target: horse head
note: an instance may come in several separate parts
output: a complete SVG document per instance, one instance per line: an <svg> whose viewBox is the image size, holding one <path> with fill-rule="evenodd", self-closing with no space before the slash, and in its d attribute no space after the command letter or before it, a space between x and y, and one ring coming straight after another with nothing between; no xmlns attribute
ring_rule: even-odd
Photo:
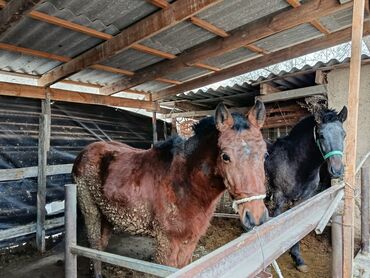
<svg viewBox="0 0 370 278"><path fill-rule="evenodd" d="M343 176L344 171L343 160L342 162L345 135L346 135L343 127L343 123L347 117L347 109L345 105L339 113L333 110L327 110L315 112L314 114L316 125L314 131L314 137L317 145L323 157L327 162L328 167L328 171L333 178L338 178Z"/></svg>
<svg viewBox="0 0 370 278"><path fill-rule="evenodd" d="M238 213L242 224L247 231L256 225L260 225L268 219L268 213L264 203L264 199L266 192L265 181L264 160L266 153L266 144L264 141L260 130L265 120L265 108L263 102L257 101L255 105L249 113L247 119L243 115L236 113L230 113L222 103L216 108L215 119L216 126L219 132L218 143L218 147L220 151L217 162L216 170L223 179L225 186L234 200L233 207Z"/></svg>

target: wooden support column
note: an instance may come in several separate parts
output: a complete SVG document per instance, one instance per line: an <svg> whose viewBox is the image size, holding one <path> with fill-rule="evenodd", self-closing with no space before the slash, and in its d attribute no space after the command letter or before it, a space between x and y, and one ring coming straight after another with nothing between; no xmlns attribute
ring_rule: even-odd
<svg viewBox="0 0 370 278"><path fill-rule="evenodd" d="M152 120L153 134L153 144L155 144L158 140L157 127L157 123L156 112L153 112L152 116Z"/></svg>
<svg viewBox="0 0 370 278"><path fill-rule="evenodd" d="M171 136L176 136L178 134L177 129L177 124L175 116L173 119L172 117L171 130Z"/></svg>
<svg viewBox="0 0 370 278"><path fill-rule="evenodd" d="M37 214L36 237L36 241L37 249L41 252L45 252L45 214L46 192L46 178L47 158L47 154L49 150L50 144L50 127L51 117L50 100L48 90L47 88L46 99L41 102L42 110L39 122L39 130L38 153L38 179L37 202Z"/></svg>
<svg viewBox="0 0 370 278"><path fill-rule="evenodd" d="M343 226L343 277L352 277L353 272L354 242L354 189L356 185L356 161L357 139L358 108L359 104L360 75L361 65L361 51L363 30L364 14L365 0L354 0L352 27L352 38L351 57L349 79L348 106L347 134L345 153L346 162L345 179L345 196L344 203Z"/></svg>

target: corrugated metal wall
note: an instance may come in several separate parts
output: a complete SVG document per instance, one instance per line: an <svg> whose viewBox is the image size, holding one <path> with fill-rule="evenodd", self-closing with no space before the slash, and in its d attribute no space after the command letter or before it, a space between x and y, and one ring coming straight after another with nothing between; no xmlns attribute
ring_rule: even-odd
<svg viewBox="0 0 370 278"><path fill-rule="evenodd" d="M51 128L51 147L48 156L48 165L73 163L75 157L83 147L90 143L101 140L116 140L140 148L149 148L152 141L152 129L151 118L130 112L108 107L92 105L85 105L57 102L51 104L52 111ZM38 131L39 117L41 110L41 101L29 99L9 97L0 97L0 169L7 169L37 166L38 156ZM35 221L36 215L37 178L28 178L24 180L0 182L0 230ZM63 185L72 181L70 175L55 175L47 178L47 203L56 200L62 200L64 196ZM157 127L159 138L163 138L163 122L158 121Z"/></svg>

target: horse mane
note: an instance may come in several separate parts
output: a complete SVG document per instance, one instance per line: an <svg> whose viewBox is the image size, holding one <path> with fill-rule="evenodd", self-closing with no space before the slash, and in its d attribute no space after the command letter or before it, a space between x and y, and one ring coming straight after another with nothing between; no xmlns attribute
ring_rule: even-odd
<svg viewBox="0 0 370 278"><path fill-rule="evenodd" d="M195 123L192 127L194 135L187 139L185 139L177 135L173 136L166 140L154 144L153 148L159 152L160 157L169 162L172 161L173 157L178 154L183 154L188 155L192 153L204 138L208 138L213 135L218 135L218 129L216 128L215 117L213 116L202 118L198 123ZM249 128L249 124L247 120L243 115L239 113L234 112L231 113L234 120L234 124L232 128L237 131L241 131Z"/></svg>

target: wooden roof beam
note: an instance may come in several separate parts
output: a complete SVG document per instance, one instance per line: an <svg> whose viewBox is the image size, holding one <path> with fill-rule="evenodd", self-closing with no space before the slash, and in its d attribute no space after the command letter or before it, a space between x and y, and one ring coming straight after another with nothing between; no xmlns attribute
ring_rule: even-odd
<svg viewBox="0 0 370 278"><path fill-rule="evenodd" d="M127 49L143 40L169 28L203 10L219 2L218 0L177 0L166 9L163 9L149 16L125 29L114 37L78 56L65 64L58 67L43 75L39 81L39 85L44 86L48 86L57 82L87 67L112 57L117 54Z"/></svg>
<svg viewBox="0 0 370 278"><path fill-rule="evenodd" d="M22 17L28 14L39 2L44 1L42 0L13 0L5 5L3 9L0 12L0 35L10 28L18 23Z"/></svg>
<svg viewBox="0 0 370 278"><path fill-rule="evenodd" d="M321 24L319 20L315 19L314 18L311 22L310 20L310 24L316 28L317 30L326 35L330 34L330 30L325 27L325 26ZM286 2L292 6L294 8L301 6L301 4L299 0L286 0Z"/></svg>
<svg viewBox="0 0 370 278"><path fill-rule="evenodd" d="M41 12L35 11L29 12L29 17L33 18L33 19L41 21L78 32L94 37L105 40L111 40L114 36L82 25L78 24L53 16ZM172 59L176 57L175 55L143 45L139 44L134 44L131 48L145 53L164 58L168 59Z"/></svg>
<svg viewBox="0 0 370 278"><path fill-rule="evenodd" d="M113 84L102 89L102 93L106 95L110 95L122 90L141 84L159 77L163 77L169 74L182 69L183 67L195 64L212 57L217 56L252 43L266 37L311 21L317 18L351 7L354 3L339 4L337 0L312 0L294 9L287 10L270 17L264 17L229 32L229 36L225 38L219 37L214 38L197 45L178 55L176 59L163 61L156 64L137 71L135 76L122 78Z"/></svg>
<svg viewBox="0 0 370 278"><path fill-rule="evenodd" d="M94 94L82 93L71 91L51 88L48 90L50 93L50 99L56 101L61 101L77 103L90 104L102 105L118 107L136 108L141 109L146 109L151 111L155 111L161 109L156 103L148 101L132 99L128 98L114 97L105 96ZM21 97L28 98L41 99L45 99L46 95L46 91L45 88L41 87L26 85L17 84L4 82L0 82L0 95Z"/></svg>
<svg viewBox="0 0 370 278"><path fill-rule="evenodd" d="M220 28L200 18L194 16L190 18L190 21L195 25L212 33L224 38L229 36L229 34L227 32Z"/></svg>
<svg viewBox="0 0 370 278"><path fill-rule="evenodd" d="M0 43L0 49L12 52L15 52L38 57L57 61L64 62L64 63L70 61L72 58L65 56L58 55L49 53L47 52L35 50L4 43ZM118 74L131 75L135 74L134 73L134 72L122 69L112 67L108 66L95 64L90 67L99 70L106 71Z"/></svg>
<svg viewBox="0 0 370 278"><path fill-rule="evenodd" d="M198 78L170 88L152 94L152 100L155 101L163 99L169 96L174 95L220 81L236 76L277 63L282 62L288 59L291 59L336 45L349 41L351 37L351 28L347 28L330 34L329 35L298 44L255 59L244 62L204 77ZM364 25L364 35L370 35L370 23L366 22Z"/></svg>

